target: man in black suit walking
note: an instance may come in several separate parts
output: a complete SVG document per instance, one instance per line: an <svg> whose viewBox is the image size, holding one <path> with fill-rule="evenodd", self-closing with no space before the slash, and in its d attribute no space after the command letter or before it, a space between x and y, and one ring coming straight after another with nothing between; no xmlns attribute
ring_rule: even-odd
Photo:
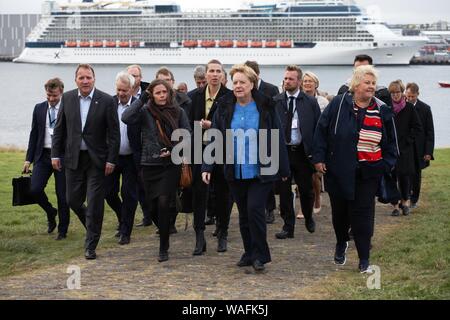
<svg viewBox="0 0 450 320"><path fill-rule="evenodd" d="M29 173L31 164L33 163L33 174L31 178L31 192L36 199L38 204L47 213L48 228L47 233L52 233L57 226L55 218L58 213L59 220L57 241L66 238L70 219L70 211L66 201L66 182L64 172L53 170L51 160L51 146L54 127L56 123L56 117L60 107L60 103L64 88L63 82L57 78L47 81L44 87L47 95L47 101L41 103L36 105L33 112L32 125L26 157L23 169L23 173ZM48 198L45 192L45 188L49 179L53 173L55 180L55 188L58 204L58 210L53 207ZM84 217L81 215L80 219L84 225Z"/></svg>
<svg viewBox="0 0 450 320"><path fill-rule="evenodd" d="M52 165L55 170L62 170L61 158L65 150L64 165L66 177L67 201L71 209L79 215L86 215L87 234L85 244L85 259L96 259L96 254L95 250L100 239L104 210L104 200L105 196L104 185L105 176L110 175L114 170L117 161L120 144L120 135L118 118L113 98L109 95L95 88L95 73L93 68L86 64L79 64L75 74L75 79L78 89L67 92L62 96L61 105L54 131L52 150ZM87 200L87 209L83 204Z"/></svg>
<svg viewBox="0 0 450 320"><path fill-rule="evenodd" d="M300 85L302 77L302 70L297 66L293 65L286 68L284 79L284 87L286 91L275 97L277 112L280 118L285 135L286 143L292 175L287 181L282 181L280 187L280 209L284 224L282 231L276 234L276 238L281 239L294 238L295 214L293 205L292 186L292 176L298 187L300 195L300 201L303 214L305 218L305 226L310 233L315 232L315 223L312 215L314 199L312 176L314 172L314 168L311 162L312 147L314 132L321 113L320 108L315 98L311 97L300 91Z"/></svg>
<svg viewBox="0 0 450 320"><path fill-rule="evenodd" d="M415 166L417 170L415 174L411 179L411 208L413 209L417 207L420 194L422 170L426 168L430 165L430 161L435 159L433 158L435 140L434 127L432 112L430 106L418 99L419 93L419 86L415 83L408 83L406 87L406 96L409 102L413 104L416 111L422 124L423 130L416 138L414 142L414 149L416 154L415 158L419 159L419 163Z"/></svg>

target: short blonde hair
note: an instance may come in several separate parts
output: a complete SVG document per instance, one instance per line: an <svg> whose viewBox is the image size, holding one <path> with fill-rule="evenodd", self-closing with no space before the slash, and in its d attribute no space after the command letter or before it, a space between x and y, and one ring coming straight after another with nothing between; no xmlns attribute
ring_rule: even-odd
<svg viewBox="0 0 450 320"><path fill-rule="evenodd" d="M316 86L316 90L319 86L319 77L318 79L317 75L310 71L306 71L303 76L302 78L302 82L307 75L309 77L315 82Z"/></svg>
<svg viewBox="0 0 450 320"><path fill-rule="evenodd" d="M256 73L253 69L246 65L242 64L238 64L233 66L230 72L231 79L233 79L234 75L237 73L241 73L245 75L255 86L256 89L258 82L258 77Z"/></svg>
<svg viewBox="0 0 450 320"><path fill-rule="evenodd" d="M356 68L355 68L350 84L349 88L351 92L354 92L356 88L363 80L364 76L368 75L372 75L375 79L376 83L378 80L378 71L371 65L363 65Z"/></svg>

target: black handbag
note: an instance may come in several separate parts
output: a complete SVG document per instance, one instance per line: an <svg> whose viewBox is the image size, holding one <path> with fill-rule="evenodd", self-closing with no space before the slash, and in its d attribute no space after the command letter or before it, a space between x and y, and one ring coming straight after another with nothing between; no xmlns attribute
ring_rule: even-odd
<svg viewBox="0 0 450 320"><path fill-rule="evenodd" d="M31 176L23 176L12 179L13 193L12 206L21 206L33 204L37 203L35 198L31 195L30 191L31 187Z"/></svg>
<svg viewBox="0 0 450 320"><path fill-rule="evenodd" d="M399 191L397 187L397 183L396 179L394 179L391 173L386 173L382 175L377 193L378 201L385 204L389 204L394 202L398 202L401 198L400 192Z"/></svg>

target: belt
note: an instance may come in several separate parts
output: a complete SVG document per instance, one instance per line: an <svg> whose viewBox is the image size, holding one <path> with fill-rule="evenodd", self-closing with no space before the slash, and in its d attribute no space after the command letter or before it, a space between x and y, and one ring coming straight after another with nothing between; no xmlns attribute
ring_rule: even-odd
<svg viewBox="0 0 450 320"><path fill-rule="evenodd" d="M302 146L302 144L298 145L287 145L288 150L293 151L293 152L300 151Z"/></svg>

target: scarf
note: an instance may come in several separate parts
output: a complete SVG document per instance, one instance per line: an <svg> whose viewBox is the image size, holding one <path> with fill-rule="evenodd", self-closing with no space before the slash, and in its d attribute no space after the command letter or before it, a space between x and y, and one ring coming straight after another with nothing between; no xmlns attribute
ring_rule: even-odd
<svg viewBox="0 0 450 320"><path fill-rule="evenodd" d="M404 97L402 97L400 101L397 102L393 100L393 110L396 115L404 109L406 105L406 98Z"/></svg>
<svg viewBox="0 0 450 320"><path fill-rule="evenodd" d="M172 147L173 145L170 138L174 130L179 128L180 111L175 104L167 104L164 106L160 106L153 103L149 101L148 108L150 112L154 118L158 129L158 137L161 144L166 147Z"/></svg>

